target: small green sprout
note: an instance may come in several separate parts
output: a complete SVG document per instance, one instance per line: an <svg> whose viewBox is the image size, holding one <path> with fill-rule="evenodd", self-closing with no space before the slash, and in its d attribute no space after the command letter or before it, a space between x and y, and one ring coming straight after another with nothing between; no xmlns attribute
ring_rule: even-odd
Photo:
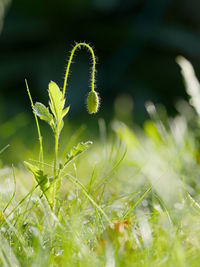
<svg viewBox="0 0 200 267"><path fill-rule="evenodd" d="M91 144L91 142L87 142L78 144L66 157L66 162L58 164L58 149L60 134L63 128L64 124L64 117L69 113L70 106L65 107L65 101L66 103L65 95L69 74L70 66L71 66L73 57L75 52L78 48L83 47L87 48L91 54L93 65L92 63L91 84L91 90L89 93L87 100L87 105L88 113L92 114L97 112L99 108L99 98L97 93L95 90L95 71L96 61L93 49L89 44L85 43L77 43L73 48L71 52L69 60L67 66L64 81L63 89L62 91L56 83L52 81L50 82L48 87L49 101L49 107L46 107L44 104L37 102L34 105L32 99L28 86L27 81L25 80L27 89L31 104L34 114L36 122L40 145L40 150L39 161L43 167L44 164L43 159L43 146L41 133L37 117L49 124L53 132L55 141L54 155L53 178L51 179L47 177L43 170L25 161L26 166L33 174L41 190L45 196L52 210L55 211L56 201L55 203L56 195L58 190L57 186L60 176L60 171L63 169L59 166L66 166L69 161L69 154L71 160L78 155L85 151ZM51 200L49 196L48 189L52 190L51 196L52 194Z"/></svg>

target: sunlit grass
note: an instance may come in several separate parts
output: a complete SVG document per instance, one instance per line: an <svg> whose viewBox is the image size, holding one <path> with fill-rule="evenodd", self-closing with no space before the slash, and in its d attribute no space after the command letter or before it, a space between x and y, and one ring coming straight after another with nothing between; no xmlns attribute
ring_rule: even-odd
<svg viewBox="0 0 200 267"><path fill-rule="evenodd" d="M199 266L200 258L200 209L199 200L200 182L199 178L200 160L200 140L199 117L194 100L194 91L187 91L193 100L192 104L193 108L185 100L177 103L177 117L169 118L165 109L150 102L145 105L150 116L149 120L145 122L143 127L131 128L119 121L112 121L111 126L112 131L107 131L105 123L101 118L99 125L100 138L93 141L93 145L78 157L76 157L66 165L59 192L56 199L57 207L55 211L51 209L40 185L34 181L31 173L20 163L15 166L2 166L0 173L1 182L0 191L0 266L104 266L108 267L121 266ZM76 145L80 141L86 141L82 134L86 127L82 126L67 138L68 142L61 141L59 148L59 162L66 160L66 155ZM50 173L53 167L53 155L49 154L43 165L45 172ZM37 155L33 151L38 151L37 141L32 153L32 158L23 158L34 164L39 164ZM2 147L0 157L10 152ZM44 152L48 140L44 138ZM187 80L195 77L186 77Z"/></svg>

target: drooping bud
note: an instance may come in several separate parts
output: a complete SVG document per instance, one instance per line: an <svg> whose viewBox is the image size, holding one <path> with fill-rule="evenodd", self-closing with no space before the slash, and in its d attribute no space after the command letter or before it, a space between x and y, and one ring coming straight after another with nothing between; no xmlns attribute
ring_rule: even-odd
<svg viewBox="0 0 200 267"><path fill-rule="evenodd" d="M97 113L99 108L100 102L98 94L96 91L90 91L89 95L88 93L87 101L87 105L88 113L91 114Z"/></svg>

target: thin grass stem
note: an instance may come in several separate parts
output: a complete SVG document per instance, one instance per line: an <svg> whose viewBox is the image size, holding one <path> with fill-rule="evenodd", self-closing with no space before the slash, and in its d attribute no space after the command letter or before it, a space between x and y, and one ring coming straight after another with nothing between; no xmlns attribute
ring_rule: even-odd
<svg viewBox="0 0 200 267"><path fill-rule="evenodd" d="M35 113L33 111L34 115L36 124L37 130L39 141L40 148L39 157L39 162L40 160L43 164L44 159L43 152L43 142L41 133L38 119ZM25 82L27 90L31 105L32 109L34 108L33 100L32 99L28 84L26 79L25 78Z"/></svg>

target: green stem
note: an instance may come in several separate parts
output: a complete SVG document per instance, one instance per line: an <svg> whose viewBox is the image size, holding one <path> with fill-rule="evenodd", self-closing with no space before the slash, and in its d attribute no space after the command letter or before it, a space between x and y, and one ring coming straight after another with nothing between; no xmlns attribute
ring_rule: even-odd
<svg viewBox="0 0 200 267"><path fill-rule="evenodd" d="M38 134L39 142L40 145L39 160L40 161L42 162L42 167L43 165L44 158L43 155L43 145L41 133L38 120L37 115L36 117L35 112L34 114L35 120ZM28 85L27 81L25 78L25 82L27 90L31 105L32 109L34 108L33 100L32 99Z"/></svg>
<svg viewBox="0 0 200 267"><path fill-rule="evenodd" d="M53 184L52 195L52 208L54 212L55 210L55 206L56 190L57 185L56 181L54 180L56 180L57 172L57 164L58 152L59 136L59 123L58 123L56 128L55 141L55 145L54 158L54 162L53 177L53 181L55 181Z"/></svg>
<svg viewBox="0 0 200 267"><path fill-rule="evenodd" d="M79 42L81 43L76 44L73 48L71 52L71 53L67 66L65 76L63 88L63 98L65 95L65 93L68 79L70 67L71 66L73 57L76 50L82 46L88 48L89 52L91 53L93 65L92 66L91 83L91 90L94 91L95 87L95 71L96 61L94 52L92 48L89 44L83 42Z"/></svg>
<svg viewBox="0 0 200 267"><path fill-rule="evenodd" d="M7 145L0 150L0 154L4 152L8 147L10 147L9 143L8 145Z"/></svg>

